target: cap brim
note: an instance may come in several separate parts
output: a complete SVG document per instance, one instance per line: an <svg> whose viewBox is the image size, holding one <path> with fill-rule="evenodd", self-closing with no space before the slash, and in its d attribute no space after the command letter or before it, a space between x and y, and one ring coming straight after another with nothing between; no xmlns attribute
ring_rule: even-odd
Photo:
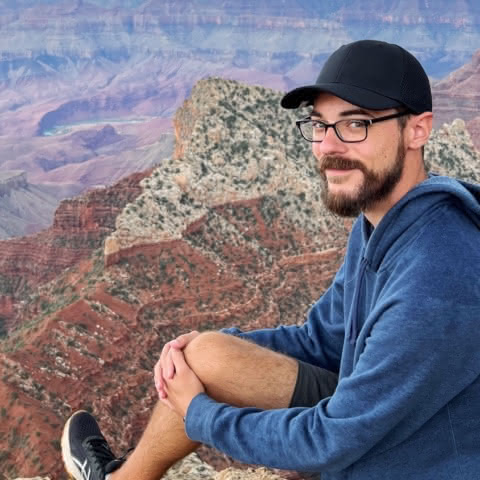
<svg viewBox="0 0 480 480"><path fill-rule="evenodd" d="M315 99L320 93L324 92L332 94L354 105L371 110L380 110L399 107L404 105L396 100L395 100L365 89L349 85L337 83L325 83L306 86L297 88L287 93L281 100L281 107L288 109L293 109L302 106L313 105Z"/></svg>

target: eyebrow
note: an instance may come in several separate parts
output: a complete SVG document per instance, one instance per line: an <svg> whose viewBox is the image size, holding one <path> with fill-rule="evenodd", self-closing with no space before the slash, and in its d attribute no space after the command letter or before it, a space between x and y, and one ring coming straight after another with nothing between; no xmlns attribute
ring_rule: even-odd
<svg viewBox="0 0 480 480"><path fill-rule="evenodd" d="M367 116L372 117L372 114L366 110L359 108L353 108L355 109L351 109L340 112L339 117L344 117L354 115L363 115ZM310 114L310 116L316 116L320 118L324 118L323 117L321 113L314 110L312 110Z"/></svg>

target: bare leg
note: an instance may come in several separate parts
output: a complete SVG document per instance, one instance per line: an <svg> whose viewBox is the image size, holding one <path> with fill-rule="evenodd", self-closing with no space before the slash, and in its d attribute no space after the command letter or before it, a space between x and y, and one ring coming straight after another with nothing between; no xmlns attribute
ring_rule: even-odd
<svg viewBox="0 0 480 480"><path fill-rule="evenodd" d="M185 354L187 362L205 386L207 393L216 400L238 406L253 406L265 409L288 407L295 385L298 367L296 360L232 336L216 332L208 332L200 335L186 347ZM159 401L139 443L125 464L110 476L110 480L158 480L172 464L197 448L199 444L191 441L185 434L183 421L179 416Z"/></svg>

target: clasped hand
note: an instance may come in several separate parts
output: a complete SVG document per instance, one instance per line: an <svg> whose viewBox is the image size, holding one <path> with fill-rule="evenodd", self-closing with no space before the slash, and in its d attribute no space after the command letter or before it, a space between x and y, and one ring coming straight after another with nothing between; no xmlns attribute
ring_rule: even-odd
<svg viewBox="0 0 480 480"><path fill-rule="evenodd" d="M156 389L160 400L166 405L182 417L185 417L189 405L192 400L197 394L205 391L205 388L193 370L191 369L186 361L183 350L191 341L200 334L196 331L191 332L180 336L169 342L163 347L160 358L156 364L154 370L154 377Z"/></svg>

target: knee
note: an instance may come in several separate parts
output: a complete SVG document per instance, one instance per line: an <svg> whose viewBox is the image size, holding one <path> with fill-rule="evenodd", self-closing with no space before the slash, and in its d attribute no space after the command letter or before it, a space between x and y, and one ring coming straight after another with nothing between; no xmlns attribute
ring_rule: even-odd
<svg viewBox="0 0 480 480"><path fill-rule="evenodd" d="M220 332L208 331L200 334L188 344L184 350L186 360L190 367L195 370L214 369L218 368L222 362L221 359L225 357L231 348L231 342L236 339L230 335L224 334Z"/></svg>
<svg viewBox="0 0 480 480"><path fill-rule="evenodd" d="M205 357L209 357L225 347L228 341L228 335L213 331L209 331L207 332L203 332L190 342L186 347L184 351L187 360L192 359L190 360L200 359Z"/></svg>

